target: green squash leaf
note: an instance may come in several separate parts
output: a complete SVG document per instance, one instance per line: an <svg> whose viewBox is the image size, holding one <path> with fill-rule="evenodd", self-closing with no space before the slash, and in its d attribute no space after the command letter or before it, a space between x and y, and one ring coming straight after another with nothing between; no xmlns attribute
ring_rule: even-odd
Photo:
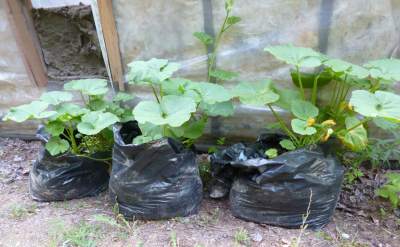
<svg viewBox="0 0 400 247"><path fill-rule="evenodd" d="M229 91L222 86L217 84L205 82L195 82L197 83L192 83L188 85L188 89L197 92L201 97L202 102L206 103L207 104L212 104L229 101L232 97L232 96Z"/></svg>
<svg viewBox="0 0 400 247"><path fill-rule="evenodd" d="M142 133L142 135L135 137L133 141L133 144L139 145L145 143L157 140L162 138L163 136L163 127L158 125L150 124L152 123L146 122L148 123L140 124L139 123L139 127Z"/></svg>
<svg viewBox="0 0 400 247"><path fill-rule="evenodd" d="M205 45L210 45L214 43L214 38L209 35L203 32L197 32L193 33L194 38L195 37Z"/></svg>
<svg viewBox="0 0 400 247"><path fill-rule="evenodd" d="M230 101L225 101L227 102L223 102L212 104L201 103L200 106L199 106L202 111L209 116L215 117L217 116L221 116L225 117L232 116L234 113L234 106L232 102Z"/></svg>
<svg viewBox="0 0 400 247"><path fill-rule="evenodd" d="M301 96L298 90L288 89L274 88L274 90L279 96L279 100L276 102L275 103L277 106L281 108L289 111L291 109L291 105L293 101L300 100L301 98Z"/></svg>
<svg viewBox="0 0 400 247"><path fill-rule="evenodd" d="M54 121L50 121L46 124L45 129L47 132L53 136L58 136L64 132L65 124L61 121L58 120Z"/></svg>
<svg viewBox="0 0 400 247"><path fill-rule="evenodd" d="M79 105L71 103L60 104L56 109L57 111L56 118L64 116L78 117L89 112L89 110Z"/></svg>
<svg viewBox="0 0 400 247"><path fill-rule="evenodd" d="M274 158L278 156L278 150L274 148L271 148L265 151L265 155L270 159Z"/></svg>
<svg viewBox="0 0 400 247"><path fill-rule="evenodd" d="M392 121L388 120L387 119L378 117L379 118L375 118L372 120L376 126L384 130L391 131L399 130L400 128L400 124Z"/></svg>
<svg viewBox="0 0 400 247"><path fill-rule="evenodd" d="M346 130L343 131L338 134L338 138L343 142L343 144L351 150L356 152L364 150L367 147L368 143L368 139L367 132L363 125L361 125L349 131L348 130L360 123L360 119L359 121L356 117L347 117L345 120Z"/></svg>
<svg viewBox="0 0 400 247"><path fill-rule="evenodd" d="M70 93L61 91L54 91L50 92L47 92L41 95L40 100L49 104L50 105L57 105L64 102L71 101L73 97L74 96Z"/></svg>
<svg viewBox="0 0 400 247"><path fill-rule="evenodd" d="M234 97L238 97L243 104L253 105L258 106L264 106L267 104L273 103L279 100L279 95L275 93L272 87L272 82L269 80L263 80L265 81L257 82L253 83L243 82L239 84L233 89L232 94Z"/></svg>
<svg viewBox="0 0 400 247"><path fill-rule="evenodd" d="M296 149L296 147L292 141L288 139L285 139L279 142L279 143L281 147L287 150L292 151Z"/></svg>
<svg viewBox="0 0 400 247"><path fill-rule="evenodd" d="M277 46L270 46L265 48L264 51L271 53L274 57L287 63L293 65L301 67L317 67L321 65L323 60L324 60L324 56L310 48L296 47L292 45L279 45Z"/></svg>
<svg viewBox="0 0 400 247"><path fill-rule="evenodd" d="M113 99L114 102L124 102L132 100L134 97L133 95L126 93L122 92L118 92Z"/></svg>
<svg viewBox="0 0 400 247"><path fill-rule="evenodd" d="M371 118L380 117L395 121L400 121L400 96L393 93L382 91L377 91L374 93L369 92L365 90L354 90L350 100L350 104L354 107L354 111L366 117L373 117Z"/></svg>
<svg viewBox="0 0 400 247"><path fill-rule="evenodd" d="M191 116L196 110L196 105L195 101L191 98L186 97L182 96L169 95L162 98L160 104L156 102L152 101L142 101L133 109L133 114L136 120L140 123L144 123L148 122L157 125L169 125L172 127L178 127L189 120Z"/></svg>
<svg viewBox="0 0 400 247"><path fill-rule="evenodd" d="M94 135L99 133L100 132L104 129L110 126L119 121L118 117L113 114L108 112L104 113L104 112L95 111L93 112L89 112L82 116L81 121L77 126L78 131L83 134L88 135Z"/></svg>
<svg viewBox="0 0 400 247"><path fill-rule="evenodd" d="M179 70L180 66L178 63L171 63L167 60L153 58L148 61L134 61L128 64L129 70L127 78L130 84L159 84L168 79L177 71Z"/></svg>
<svg viewBox="0 0 400 247"><path fill-rule="evenodd" d="M357 77L357 78L361 79L365 78L369 76L369 71L366 69L362 67L339 59L329 59L325 61L324 60L323 64L328 67L332 69L334 72L339 73L345 73L351 76Z"/></svg>
<svg viewBox="0 0 400 247"><path fill-rule="evenodd" d="M207 122L207 118L200 118L202 119L195 120L191 120L185 123L180 127L174 128L172 130L178 138L179 137L183 137L188 138L194 140L202 136L205 127Z"/></svg>
<svg viewBox="0 0 400 247"><path fill-rule="evenodd" d="M316 133L317 131L314 127L310 126L308 126L306 121L298 119L294 119L291 121L291 125L294 132L301 135L312 135Z"/></svg>
<svg viewBox="0 0 400 247"><path fill-rule="evenodd" d="M237 16L229 16L227 19L226 25L227 24L229 26L235 25L236 24L240 22L241 20L241 18Z"/></svg>
<svg viewBox="0 0 400 247"><path fill-rule="evenodd" d="M381 60L377 60L369 62L363 66L367 68L368 68L371 76L372 77L376 79L381 79L393 82L394 81L399 81L400 79L400 60L398 59L383 59Z"/></svg>
<svg viewBox="0 0 400 247"><path fill-rule="evenodd" d="M3 119L4 121L11 120L17 122L23 122L29 119L39 119L48 118L56 114L56 112L52 111L44 111L48 108L49 104L45 102L41 101L33 101L31 103L15 107L12 107L10 110Z"/></svg>
<svg viewBox="0 0 400 247"><path fill-rule="evenodd" d="M225 0L225 9L227 12L231 12L233 8L234 2L234 0Z"/></svg>
<svg viewBox="0 0 400 247"><path fill-rule="evenodd" d="M291 107L291 111L293 114L293 115L302 120L308 120L309 118L313 118L317 117L319 113L319 109L311 103L307 101L301 100L295 100L297 101L292 101Z"/></svg>
<svg viewBox="0 0 400 247"><path fill-rule="evenodd" d="M227 81L231 80L239 76L239 74L238 73L229 71L216 69L217 70L212 70L210 73L211 76L215 78L220 80Z"/></svg>
<svg viewBox="0 0 400 247"><path fill-rule="evenodd" d="M82 94L91 96L94 95L103 95L107 93L108 92L107 81L108 80L102 79L82 79L80 80L74 80L64 84L64 89L70 91L80 91Z"/></svg>
<svg viewBox="0 0 400 247"><path fill-rule="evenodd" d="M56 136L55 138L54 136L50 138L50 140L46 143L45 147L48 152L53 156L63 153L69 150L70 146L69 142L68 141Z"/></svg>

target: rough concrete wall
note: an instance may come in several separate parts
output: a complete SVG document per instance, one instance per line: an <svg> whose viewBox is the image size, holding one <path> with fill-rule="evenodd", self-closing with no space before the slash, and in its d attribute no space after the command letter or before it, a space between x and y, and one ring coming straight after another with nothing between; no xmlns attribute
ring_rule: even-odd
<svg viewBox="0 0 400 247"><path fill-rule="evenodd" d="M38 97L38 90L28 76L21 53L17 45L16 40L13 34L8 17L8 14L6 10L6 4L5 0L0 0L0 75L0 118L6 112L9 107L28 102Z"/></svg>
<svg viewBox="0 0 400 247"><path fill-rule="evenodd" d="M90 6L83 5L72 6L56 8L42 9L34 9L33 12L35 27L38 34L48 72L50 78L58 80L62 80L72 77L81 77L106 76L106 71L101 53L101 49L98 40L95 26Z"/></svg>

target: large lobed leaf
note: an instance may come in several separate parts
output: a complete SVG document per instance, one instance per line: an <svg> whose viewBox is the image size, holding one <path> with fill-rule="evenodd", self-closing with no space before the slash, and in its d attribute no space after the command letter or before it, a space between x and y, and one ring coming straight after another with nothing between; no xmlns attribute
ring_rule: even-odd
<svg viewBox="0 0 400 247"><path fill-rule="evenodd" d="M317 67L321 65L324 57L321 53L317 52L310 48L298 47L291 45L278 45L276 46L270 46L265 48L264 51L271 53L274 57L287 63L293 65L300 67Z"/></svg>
<svg viewBox="0 0 400 247"><path fill-rule="evenodd" d="M377 60L369 62L363 66L367 68L368 68L372 77L377 79L381 79L389 81L400 81L400 60L396 59L384 59L380 60Z"/></svg>
<svg viewBox="0 0 400 247"><path fill-rule="evenodd" d="M110 126L119 121L119 118L113 114L108 112L104 113L104 112L95 111L93 112L89 112L82 116L81 121L77 126L78 131L83 134L88 135L93 135L97 134L103 130L104 129Z"/></svg>
<svg viewBox="0 0 400 247"><path fill-rule="evenodd" d="M50 139L46 144L45 146L47 151L53 156L63 153L69 150L70 146L68 141L56 136L54 138L54 136L50 138Z"/></svg>
<svg viewBox="0 0 400 247"><path fill-rule="evenodd" d="M374 93L364 90L354 90L350 100L350 104L354 107L354 111L366 117L370 117L374 118L377 117L381 117L387 119L396 121L400 121L400 96L393 93L382 91L377 91Z"/></svg>
<svg viewBox="0 0 400 247"><path fill-rule="evenodd" d="M293 115L302 120L308 120L309 118L313 118L317 117L319 113L319 109L311 103L307 101L301 100L293 100L291 104L291 111L293 114Z"/></svg>
<svg viewBox="0 0 400 247"><path fill-rule="evenodd" d="M220 116L226 117L231 116L234 114L234 106L232 102L230 101L225 101L227 102L223 102L212 104L201 103L200 105L200 109L206 114L213 117Z"/></svg>
<svg viewBox="0 0 400 247"><path fill-rule="evenodd" d="M369 76L369 71L366 69L360 66L344 61L340 59L329 59L325 61L324 60L323 64L328 67L331 68L334 72L339 73L345 73L348 75L356 77L360 79L361 79L365 78Z"/></svg>
<svg viewBox="0 0 400 247"><path fill-rule="evenodd" d="M272 84L270 80L263 80L265 81L251 83L243 82L239 84L232 90L232 94L234 97L238 97L243 104L253 105L258 106L265 106L266 104L270 104L275 102L279 100L279 95L275 93L272 88Z"/></svg>
<svg viewBox="0 0 400 247"><path fill-rule="evenodd" d="M155 125L168 125L172 127L179 127L190 119L192 113L196 112L196 104L193 98L183 96L170 95L162 97L160 104L156 102L152 101L142 101L134 108L133 113L135 118L139 123L143 124L147 122L151 123Z"/></svg>
<svg viewBox="0 0 400 247"><path fill-rule="evenodd" d="M15 107L12 107L8 113L6 115L3 120L5 121L10 120L17 122L23 122L29 119L42 119L50 117L56 114L56 112L52 111L46 111L49 105L47 102L39 101L33 101L31 103Z"/></svg>
<svg viewBox="0 0 400 247"><path fill-rule="evenodd" d="M368 143L368 139L367 132L363 125L356 126L361 122L355 117L347 117L345 120L346 130L342 131L338 136L345 146L356 152L364 150L367 147ZM356 129L352 127L357 126Z"/></svg>
<svg viewBox="0 0 400 247"><path fill-rule="evenodd" d="M294 119L291 121L291 125L294 132L301 135L312 135L316 133L317 132L316 128L312 127L313 126L308 126L307 121L306 121L299 119Z"/></svg>
<svg viewBox="0 0 400 247"><path fill-rule="evenodd" d="M87 95L103 95L107 93L108 92L107 81L108 80L102 79L83 79L79 80L74 80L64 84L64 89L70 91L80 91L82 94Z"/></svg>
<svg viewBox="0 0 400 247"><path fill-rule="evenodd" d="M229 101L232 97L232 96L229 91L222 86L217 84L205 82L195 82L188 85L188 89L197 92L201 97L202 102L206 103L207 104L212 104Z"/></svg>
<svg viewBox="0 0 400 247"><path fill-rule="evenodd" d="M159 59L153 58L148 61L134 61L128 64L129 70L127 77L127 80L132 84L159 84L171 77L173 73L180 69L180 65L177 63L171 63L165 59Z"/></svg>
<svg viewBox="0 0 400 247"><path fill-rule="evenodd" d="M59 105L59 104L64 102L71 101L73 97L73 95L72 94L68 92L58 91L54 91L50 92L47 92L41 95L41 96L40 100L49 104L50 105Z"/></svg>

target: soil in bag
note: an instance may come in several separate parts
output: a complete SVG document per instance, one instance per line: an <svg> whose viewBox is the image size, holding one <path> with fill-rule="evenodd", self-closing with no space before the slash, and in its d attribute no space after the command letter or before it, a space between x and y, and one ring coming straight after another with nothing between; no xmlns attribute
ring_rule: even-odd
<svg viewBox="0 0 400 247"><path fill-rule="evenodd" d="M318 229L328 224L334 212L340 191L344 170L341 164L331 150L329 145L314 146L283 153L275 158L267 159L264 155L265 150L269 148L277 148L279 142L284 136L266 134L259 137L258 142L252 145L237 144L216 154L211 157L214 186L211 190L211 194L214 198L223 197L229 193L230 207L233 215L239 218L260 223L275 225L290 228L299 228L303 223L303 217L307 215L308 208L308 216L304 224L313 229ZM227 194L225 189L230 188Z"/></svg>
<svg viewBox="0 0 400 247"><path fill-rule="evenodd" d="M103 162L77 156L73 154L69 153L57 156L51 156L43 146L38 159L34 163L30 173L29 191L32 198L38 201L60 201L74 199L91 196L95 196L107 189L109 180L108 165ZM48 141L48 136L41 127L36 135L45 143ZM95 154L94 157L102 157L106 154Z"/></svg>
<svg viewBox="0 0 400 247"><path fill-rule="evenodd" d="M114 128L114 134L115 142L113 150L113 165L109 184L111 200L118 205L119 212L128 219L139 219L154 220L187 216L198 212L202 198L202 184L195 158L194 152L186 149L177 141L169 138L165 138L140 145L131 144L134 137L141 134L136 122L130 122L123 125L116 125Z"/></svg>

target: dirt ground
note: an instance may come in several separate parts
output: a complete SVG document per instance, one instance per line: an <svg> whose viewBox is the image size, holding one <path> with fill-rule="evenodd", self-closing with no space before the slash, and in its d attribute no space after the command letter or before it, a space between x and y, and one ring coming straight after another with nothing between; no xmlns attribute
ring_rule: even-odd
<svg viewBox="0 0 400 247"><path fill-rule="evenodd" d="M336 210L335 214L331 223L321 231L311 231L291 230L248 222L234 218L230 213L227 201L215 201L204 198L200 213L191 217L174 219L163 221L138 221L128 222L117 216L109 202L106 192L97 197L62 202L44 203L36 202L30 199L27 185L29 172L32 161L36 158L40 144L36 142L27 142L16 139L0 139L0 246L30 246L147 246L289 246L293 246L299 240L301 246L400 246L400 219L388 209L371 211L366 209L358 210L345 206L346 202L341 202L340 210ZM351 193L358 190L346 189L344 193ZM345 198L352 196L341 196Z"/></svg>

